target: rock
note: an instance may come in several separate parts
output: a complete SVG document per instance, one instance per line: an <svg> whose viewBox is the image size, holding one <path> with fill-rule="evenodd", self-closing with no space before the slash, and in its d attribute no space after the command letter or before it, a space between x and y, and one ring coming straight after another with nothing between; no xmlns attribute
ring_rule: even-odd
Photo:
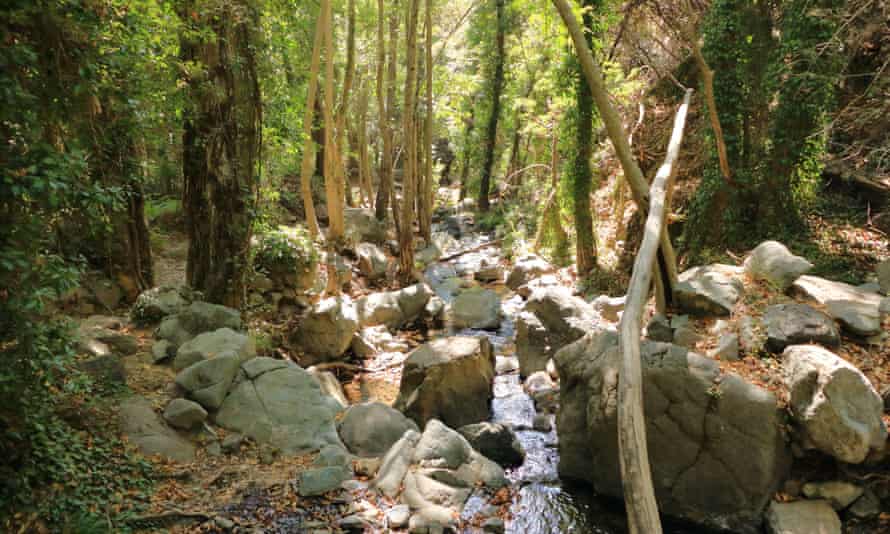
<svg viewBox="0 0 890 534"><path fill-rule="evenodd" d="M131 319L137 323L150 323L159 321L165 317L178 313L190 303L195 295L188 288L155 287L142 292L137 298L131 312Z"/></svg>
<svg viewBox="0 0 890 534"><path fill-rule="evenodd" d="M367 402L349 407L339 425L340 436L347 448L353 453L362 457L376 457L385 454L395 442L401 438L407 430L419 431L417 425L398 411L380 402Z"/></svg>
<svg viewBox="0 0 890 534"><path fill-rule="evenodd" d="M122 288L115 282L111 280L102 278L91 278L86 281L87 286L95 301L103 308L107 310L113 310L117 308L124 296Z"/></svg>
<svg viewBox="0 0 890 534"><path fill-rule="evenodd" d="M232 530L236 526L234 522L226 518L221 516L216 516L213 521L216 526L224 531L228 531Z"/></svg>
<svg viewBox="0 0 890 534"><path fill-rule="evenodd" d="M573 295L569 289L562 287L553 287L539 290L532 293L525 306L525 310L534 314L549 332L553 342L555 350L578 339L589 331L595 329L597 324L596 315L591 306L582 299Z"/></svg>
<svg viewBox="0 0 890 534"><path fill-rule="evenodd" d="M890 258L878 264L876 271L878 279L878 283L881 289L881 292L885 295L890 295Z"/></svg>
<svg viewBox="0 0 890 534"><path fill-rule="evenodd" d="M738 322L739 340L740 348L745 354L756 355L760 355L766 351L766 334L765 329L761 321L750 316L743 316Z"/></svg>
<svg viewBox="0 0 890 534"><path fill-rule="evenodd" d="M518 295L525 299L527 299L534 293L543 289L561 287L562 285L557 277L553 275L543 275L543 276L533 279L515 290Z"/></svg>
<svg viewBox="0 0 890 534"><path fill-rule="evenodd" d="M212 359L202 361L182 370L176 377L175 381L178 386L187 392L188 396L196 401L206 408L212 410L219 408L223 401L227 392L235 377L242 362L241 358L236 353L223 353Z"/></svg>
<svg viewBox="0 0 890 534"><path fill-rule="evenodd" d="M498 517L488 517L482 524L482 528L483 532L493 534L501 534L505 532L505 525L503 520Z"/></svg>
<svg viewBox="0 0 890 534"><path fill-rule="evenodd" d="M766 348L773 353L780 353L789 345L816 343L829 347L836 347L840 345L840 338L837 326L832 318L808 305L794 303L769 306L761 318L766 331Z"/></svg>
<svg viewBox="0 0 890 534"><path fill-rule="evenodd" d="M641 346L642 378L650 459L660 510L667 515L684 518L708 526L739 532L758 532L764 508L784 478L791 461L790 449L783 436L784 419L774 394L730 373L722 374L718 363L675 345L644 341ZM617 332L602 331L592 333L559 351L555 357L560 379L560 406L556 421L559 438L560 476L588 481L597 493L618 498L623 496L619 466L617 428L617 385L620 356Z"/></svg>
<svg viewBox="0 0 890 534"><path fill-rule="evenodd" d="M432 296L429 300L424 308L424 315L435 323L442 324L445 319L446 306L444 301L438 296Z"/></svg>
<svg viewBox="0 0 890 534"><path fill-rule="evenodd" d="M399 395L393 406L421 425L433 418L437 418L454 427L458 427L487 420L489 416L494 374L494 357L490 343L487 338L457 336L434 340L415 349L404 362Z"/></svg>
<svg viewBox="0 0 890 534"><path fill-rule="evenodd" d="M513 356L496 356L496 360L495 369L496 375L510 374L519 370L519 362L517 357Z"/></svg>
<svg viewBox="0 0 890 534"><path fill-rule="evenodd" d="M92 378L93 382L98 386L103 387L108 387L112 385L122 386L126 386L126 370L120 358L114 355L104 355L80 362L77 365L78 369Z"/></svg>
<svg viewBox="0 0 890 534"><path fill-rule="evenodd" d="M501 282L504 278L504 269L498 260L498 258L491 260L484 259L481 263L478 271L476 271L474 276L476 280L483 282Z"/></svg>
<svg viewBox="0 0 890 534"><path fill-rule="evenodd" d="M591 304L594 310L602 317L607 320L614 322L618 322L623 311L625 306L626 296L614 297L610 297L607 295L601 295L594 299Z"/></svg>
<svg viewBox="0 0 890 534"><path fill-rule="evenodd" d="M532 426L533 430L541 432L550 432L552 429L552 425L549 415L540 413L535 415L532 422Z"/></svg>
<svg viewBox="0 0 890 534"><path fill-rule="evenodd" d="M499 326L501 317L501 305L499 296L491 289L473 288L461 292L454 300L451 307L452 318L454 326L458 328L495 329Z"/></svg>
<svg viewBox="0 0 890 534"><path fill-rule="evenodd" d="M208 414L200 404L180 397L172 400L167 406L163 414L164 419L172 426L182 429L188 430L200 425L206 420Z"/></svg>
<svg viewBox="0 0 890 534"><path fill-rule="evenodd" d="M688 348L695 348L696 344L704 339L692 326L682 326L673 331L673 342L674 344Z"/></svg>
<svg viewBox="0 0 890 534"><path fill-rule="evenodd" d="M506 284L510 289L515 290L534 279L546 274L553 273L555 270L553 266L541 258L535 255L526 255L514 261L514 265L507 279Z"/></svg>
<svg viewBox="0 0 890 534"><path fill-rule="evenodd" d="M803 485L802 490L803 494L809 499L823 499L829 502L835 510L843 510L849 506L863 494L863 489L851 483L842 481L829 481L827 482L811 482Z"/></svg>
<svg viewBox="0 0 890 534"><path fill-rule="evenodd" d="M242 361L246 361L256 355L255 342L251 337L227 328L222 328L216 331L203 333L180 346L173 361L173 370L180 371L198 362L212 359L221 354L234 354Z"/></svg>
<svg viewBox="0 0 890 534"><path fill-rule="evenodd" d="M529 376L524 383L524 389L529 395L533 397L544 391L552 390L557 386L546 371L538 371Z"/></svg>
<svg viewBox="0 0 890 534"><path fill-rule="evenodd" d="M836 282L813 276L806 275L796 279L791 288L792 293L825 306L828 314L853 334L866 337L881 333L881 315L880 308L881 298L878 294L864 292L851 285L840 282Z"/></svg>
<svg viewBox="0 0 890 534"><path fill-rule="evenodd" d="M554 351L550 342L548 331L534 314L527 312L520 312L515 320L516 330L515 343L520 372L521 376L528 376L538 371L544 370L548 361L552 358Z"/></svg>
<svg viewBox="0 0 890 534"><path fill-rule="evenodd" d="M454 482L462 484L459 480L449 479L450 484L441 482L432 476L428 476L419 472L409 471L406 475L404 481L404 488L401 499L412 508L422 510L428 508L432 505L460 512L472 491L470 487L454 485ZM438 473L434 474L442 476Z"/></svg>
<svg viewBox="0 0 890 534"><path fill-rule="evenodd" d="M787 290L796 279L813 268L813 264L802 257L794 255L782 244L776 241L765 241L756 247L746 259L744 263L745 272L755 279L765 280L782 291Z"/></svg>
<svg viewBox="0 0 890 534"><path fill-rule="evenodd" d="M525 457L525 451L515 434L510 428L500 423L482 422L461 427L457 430L469 443L472 447L486 457L505 467L509 467L521 465Z"/></svg>
<svg viewBox="0 0 890 534"><path fill-rule="evenodd" d="M356 475L371 478L376 475L381 465L381 458L357 458L354 462L354 470Z"/></svg>
<svg viewBox="0 0 890 534"><path fill-rule="evenodd" d="M501 467L472 448L468 441L456 431L448 427L436 419L431 419L427 424L414 450L413 462L423 468L443 470L433 476L448 482L452 485L463 483L467 488L481 483L494 490L508 484ZM446 471L451 470L450 477Z"/></svg>
<svg viewBox="0 0 890 534"><path fill-rule="evenodd" d="M867 378L856 368L841 358L822 348L814 345L795 345L786 348L782 355L785 375L784 379L790 393L789 405L793 419L803 434L805 444L847 463L860 463L866 459L870 449L882 448L886 440L886 429L882 423L883 401Z"/></svg>
<svg viewBox="0 0 890 534"><path fill-rule="evenodd" d="M349 532L365 532L369 530L371 526L365 519L357 515L351 515L341 519L337 522L337 526L344 531Z"/></svg>
<svg viewBox="0 0 890 534"><path fill-rule="evenodd" d="M380 245L386 241L386 222L377 220L372 210L361 208L345 208L343 213L345 226L345 233L348 240L354 243L368 242Z"/></svg>
<svg viewBox="0 0 890 534"><path fill-rule="evenodd" d="M400 504L391 508L386 514L386 527L398 529L407 526L410 518L410 509L408 505Z"/></svg>
<svg viewBox="0 0 890 534"><path fill-rule="evenodd" d="M120 405L119 418L122 430L127 439L138 448L142 454L149 456L156 455L178 462L189 462L194 459L195 447L190 443L164 424L163 420L154 411L149 401L142 397L137 396L126 400Z"/></svg>
<svg viewBox="0 0 890 534"><path fill-rule="evenodd" d="M243 327L239 310L224 306L200 301L192 302L192 303L178 314L177 316L182 327L193 335L225 328L239 330Z"/></svg>
<svg viewBox="0 0 890 534"><path fill-rule="evenodd" d="M650 320L647 326L646 335L651 341L672 342L674 333L670 323L667 317L661 314L655 314Z"/></svg>
<svg viewBox="0 0 890 534"><path fill-rule="evenodd" d="M220 407L215 419L217 424L227 429L245 434L257 442L271 445L286 454L302 454L314 451L331 444L343 447L335 428L334 418L341 408L338 402L323 392L318 382L310 373L295 365L268 371L254 377L245 376L237 382Z"/></svg>
<svg viewBox="0 0 890 534"><path fill-rule="evenodd" d="M861 519L868 519L877 516L882 512L881 503L877 496L870 490L866 490L860 498L859 498L849 507L848 512L851 516Z"/></svg>
<svg viewBox="0 0 890 534"><path fill-rule="evenodd" d="M356 248L356 254L358 258L358 266L363 275L370 280L376 280L386 275L388 263L387 257L381 249L372 243L361 243Z"/></svg>
<svg viewBox="0 0 890 534"><path fill-rule="evenodd" d="M239 433L231 433L224 438L221 445L223 451L230 453L236 453L240 451L241 446L244 441L244 436Z"/></svg>
<svg viewBox="0 0 890 534"><path fill-rule="evenodd" d="M152 346L152 355L154 363L160 363L174 355L175 351L170 341L161 339L155 342Z"/></svg>
<svg viewBox="0 0 890 534"><path fill-rule="evenodd" d="M276 285L274 281L268 276L262 273L256 272L251 280L250 287L261 293L269 292L275 289Z"/></svg>
<svg viewBox="0 0 890 534"><path fill-rule="evenodd" d="M291 338L294 343L304 354L299 361L302 365L307 366L322 362L334 361L342 357L349 347L353 336L358 328L358 318L355 306L349 296L340 296L325 299L316 304L301 321Z"/></svg>
<svg viewBox="0 0 890 534"><path fill-rule="evenodd" d="M328 371L319 371L311 367L308 371L318 382L323 392L335 400L339 404L341 408L345 408L350 405L345 395L342 387L339 381L334 374Z"/></svg>
<svg viewBox="0 0 890 534"><path fill-rule="evenodd" d="M723 361L736 361L740 359L739 346L739 338L737 334L732 333L722 335L715 349L709 353L709 357Z"/></svg>
<svg viewBox="0 0 890 534"><path fill-rule="evenodd" d="M350 472L346 469L342 467L321 467L306 470L299 474L299 494L305 497L321 495L339 488L342 483L350 477Z"/></svg>
<svg viewBox="0 0 890 534"><path fill-rule="evenodd" d="M723 316L730 315L736 303L743 294L744 289L741 277L741 269L733 266L718 264L695 267L680 274L678 282L674 289L674 296L677 306L685 312L697 315L710 316Z"/></svg>
<svg viewBox="0 0 890 534"><path fill-rule="evenodd" d="M414 259L416 263L425 266L437 261L442 255L441 250L436 245L432 244L421 249L415 251Z"/></svg>
<svg viewBox="0 0 890 534"><path fill-rule="evenodd" d="M351 470L352 462L352 457L346 449L340 445L327 445L321 448L313 463L314 467L340 467Z"/></svg>
<svg viewBox="0 0 890 534"><path fill-rule="evenodd" d="M419 432L410 429L394 444L383 458L376 477L372 485L388 497L395 497L399 492L404 478L412 462L415 450L421 436Z"/></svg>
<svg viewBox="0 0 890 534"><path fill-rule="evenodd" d="M397 291L375 293L356 299L356 307L359 324L362 328L371 326L384 325L390 328L398 328L417 320L424 311L426 305L434 293L426 284L416 284Z"/></svg>
<svg viewBox="0 0 890 534"><path fill-rule="evenodd" d="M841 522L836 513L826 501L799 501L784 503L772 501L766 514L766 521L767 531L771 534L841 534Z"/></svg>

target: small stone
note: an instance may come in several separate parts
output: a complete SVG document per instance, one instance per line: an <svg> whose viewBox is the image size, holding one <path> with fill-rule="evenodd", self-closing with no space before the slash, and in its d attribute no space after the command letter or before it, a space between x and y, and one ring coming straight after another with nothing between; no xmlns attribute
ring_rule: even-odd
<svg viewBox="0 0 890 534"><path fill-rule="evenodd" d="M277 450L271 447L262 447L259 451L259 462L264 465L268 465L273 464L277 456Z"/></svg>
<svg viewBox="0 0 890 534"><path fill-rule="evenodd" d="M668 320L664 315L657 314L652 317L647 327L646 334L648 338L654 341L669 342L673 341L673 331Z"/></svg>
<svg viewBox="0 0 890 534"><path fill-rule="evenodd" d="M154 342L152 349L153 363L159 363L171 357L174 353L172 345L169 340L161 340Z"/></svg>
<svg viewBox="0 0 890 534"><path fill-rule="evenodd" d="M222 443L222 448L225 452L230 453L235 453L240 451L240 447L244 440L244 436L239 433L228 434L223 440Z"/></svg>
<svg viewBox="0 0 890 534"><path fill-rule="evenodd" d="M484 532L494 534L501 534L505 532L505 525L503 520L497 517L491 517L482 522L482 528Z"/></svg>
<svg viewBox="0 0 890 534"><path fill-rule="evenodd" d="M739 338L737 334L731 333L722 336L717 346L710 354L712 358L724 361L735 361L739 360Z"/></svg>
<svg viewBox="0 0 890 534"><path fill-rule="evenodd" d="M350 515L339 520L338 525L340 528L348 532L363 532L371 526L362 518L356 515Z"/></svg>
<svg viewBox="0 0 890 534"><path fill-rule="evenodd" d="M832 506L835 510L842 510L846 508L863 494L863 489L851 483L842 481L827 481L829 482L809 483L803 484L803 494L810 499L824 499L830 502Z"/></svg>
<svg viewBox="0 0 890 534"><path fill-rule="evenodd" d="M306 470L299 475L299 494L302 496L317 496L339 488L342 482L349 478L349 474L348 470L342 467L323 467Z"/></svg>
<svg viewBox="0 0 890 534"><path fill-rule="evenodd" d="M386 517L387 526L390 528L401 528L406 527L410 519L410 509L408 505L401 504L395 506L387 512Z"/></svg>
<svg viewBox="0 0 890 534"><path fill-rule="evenodd" d="M359 476L371 478L375 476L381 465L381 458L357 458L353 464L355 474Z"/></svg>
<svg viewBox="0 0 890 534"><path fill-rule="evenodd" d="M188 430L201 424L206 420L208 413L199 403L182 398L178 398L171 401L167 406L163 414L165 420L171 425L175 427Z"/></svg>
<svg viewBox="0 0 890 534"><path fill-rule="evenodd" d="M225 531L232 530L235 526L234 522L226 518L221 516L214 517L214 522L217 527Z"/></svg>
<svg viewBox="0 0 890 534"><path fill-rule="evenodd" d="M536 414L533 419L532 428L537 431L544 432L550 432L552 429L552 424L549 415L545 414Z"/></svg>

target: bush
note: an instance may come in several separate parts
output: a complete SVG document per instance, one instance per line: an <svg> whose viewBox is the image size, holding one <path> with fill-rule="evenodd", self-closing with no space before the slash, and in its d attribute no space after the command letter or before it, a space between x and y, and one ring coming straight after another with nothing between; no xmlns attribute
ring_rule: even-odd
<svg viewBox="0 0 890 534"><path fill-rule="evenodd" d="M320 257L316 246L306 229L298 226L292 227L282 225L277 228L263 232L259 232L256 240L257 244L254 250L254 264L257 269L271 274L282 273L301 273L313 270L318 264Z"/></svg>

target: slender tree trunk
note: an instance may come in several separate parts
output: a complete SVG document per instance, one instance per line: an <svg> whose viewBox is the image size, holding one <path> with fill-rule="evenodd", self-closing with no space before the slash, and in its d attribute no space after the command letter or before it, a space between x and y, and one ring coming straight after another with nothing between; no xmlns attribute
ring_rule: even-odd
<svg viewBox="0 0 890 534"><path fill-rule="evenodd" d="M424 188L422 192L424 208L423 212L424 218L421 222L421 234L428 242L431 238L431 229L434 194L433 181L432 137L433 123L433 100L432 93L433 73L432 38L432 0L425 0L426 52L425 70L426 74L426 113L424 123L423 145L424 153Z"/></svg>
<svg viewBox="0 0 890 534"><path fill-rule="evenodd" d="M358 159L359 181L362 197L367 206L372 207L374 202L370 160L368 148L367 131L366 123L367 119L368 97L368 92L367 83L362 83L359 98L356 126L356 147L358 151Z"/></svg>
<svg viewBox="0 0 890 534"><path fill-rule="evenodd" d="M183 59L204 64L206 76L189 79L190 103L184 127L184 155L183 166L185 187L183 203L189 240L187 274L189 285L202 291L208 301L239 307L243 304L249 247L258 185L258 156L260 143L261 101L255 55L257 41L255 33L259 27L259 12L248 2L220 2L217 16L196 21L201 26L210 28L215 38L196 42L183 37L182 51ZM184 23L193 24L193 9L186 9Z"/></svg>
<svg viewBox="0 0 890 534"><path fill-rule="evenodd" d="M380 112L381 134L383 138L383 151L381 159L380 178L375 207L375 214L377 219L383 221L394 197L393 176L393 168L395 149L393 139L392 122L395 117L397 60L399 20L399 6L397 0L391 8L389 31L389 57L387 61L387 77L384 84L382 76L382 64L378 64L378 105ZM381 49L378 53L378 62L383 60L383 0L378 0L379 15L378 26L378 39ZM397 207L393 201L392 206L396 229L399 230ZM386 106L383 105L383 95L384 85L386 90Z"/></svg>
<svg viewBox="0 0 890 534"><path fill-rule="evenodd" d="M535 252L539 252L543 247L547 238L548 234L552 235L553 249L559 256L559 251L568 239L566 232L561 223L559 213L559 206L557 199L559 177L558 124L555 118L551 125L551 148L550 157L551 191L545 203L545 207L538 228L533 248Z"/></svg>
<svg viewBox="0 0 890 534"><path fill-rule="evenodd" d="M399 233L400 263L399 273L406 280L410 279L414 268L413 231L415 194L417 182L417 159L415 121L415 89L417 73L417 45L418 0L408 0L406 32L406 59L407 67L405 84L403 118L404 158L403 192L401 206L401 229Z"/></svg>
<svg viewBox="0 0 890 534"><path fill-rule="evenodd" d="M312 54L303 122L304 144L303 157L301 165L301 188L306 222L310 235L314 238L318 236L319 230L312 194L312 177L316 161L315 156L315 144L312 134L316 104L321 50L326 29L325 5L331 0L322 0L317 20Z"/></svg>
<svg viewBox="0 0 890 534"><path fill-rule="evenodd" d="M500 100L504 82L505 44L505 22L504 6L505 0L495 0L497 16L495 68L492 83L492 91L491 114L488 121L485 146L485 151L478 203L478 208L482 211L487 211L489 207L489 193L494 163L498 122L500 111Z"/></svg>
<svg viewBox="0 0 890 534"><path fill-rule="evenodd" d="M471 139L475 126L475 98L472 99L470 110L470 115L466 122L466 126L464 136L465 140L463 154L463 164L461 168L461 172L459 184L459 199L462 200L466 197L467 184L469 177L469 170L472 159Z"/></svg>
<svg viewBox="0 0 890 534"><path fill-rule="evenodd" d="M573 209L576 230L576 261L577 271L580 276L585 276L596 267L596 247L590 198L592 182L590 163L592 148L593 106L590 88L583 76L579 62L577 67L578 77L576 90L577 122L575 132L575 151L570 166L572 170ZM597 0L584 0L582 19L586 32L587 45L592 48L592 40L594 29L594 8Z"/></svg>
<svg viewBox="0 0 890 534"><path fill-rule="evenodd" d="M325 134L325 187L329 222L328 233L328 240L336 244L340 242L344 235L343 196L340 184L340 175L342 167L342 162L337 145L337 138L334 114L334 72L335 50L333 46L332 7L330 1L325 1L325 55L326 63L324 99L323 111Z"/></svg>
<svg viewBox="0 0 890 534"><path fill-rule="evenodd" d="M704 57L699 42L694 38L690 40L694 58L701 73L706 102L709 113L709 116L717 148L721 173L724 179L728 184L732 184L731 172L723 133L718 114L713 84L714 74Z"/></svg>
<svg viewBox="0 0 890 534"><path fill-rule="evenodd" d="M336 146L343 156L341 163L337 168L338 172L338 186L348 205L353 208L355 204L353 197L351 184L349 178L348 156L349 152L346 148L346 119L349 108L349 103L355 71L355 0L348 0L347 60L340 101L337 117L337 139ZM331 58L335 57L331 54Z"/></svg>

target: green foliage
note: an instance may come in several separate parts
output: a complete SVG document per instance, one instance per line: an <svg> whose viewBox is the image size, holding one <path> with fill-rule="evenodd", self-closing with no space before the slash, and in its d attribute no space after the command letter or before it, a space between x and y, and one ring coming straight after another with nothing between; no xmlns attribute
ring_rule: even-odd
<svg viewBox="0 0 890 534"><path fill-rule="evenodd" d="M257 239L258 244L254 250L255 258L254 263L258 269L276 273L289 272L303 272L316 265L320 259L319 251L306 229L300 226L279 226L279 227L258 232Z"/></svg>

